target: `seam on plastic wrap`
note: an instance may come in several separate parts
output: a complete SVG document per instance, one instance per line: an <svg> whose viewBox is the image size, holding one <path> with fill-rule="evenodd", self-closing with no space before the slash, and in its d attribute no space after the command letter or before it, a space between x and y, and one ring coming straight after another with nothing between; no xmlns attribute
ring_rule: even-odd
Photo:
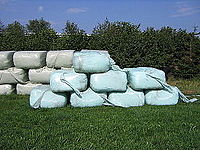
<svg viewBox="0 0 200 150"><path fill-rule="evenodd" d="M163 88L171 93L173 92L173 90L171 86L166 83L165 83L158 78L154 76L152 76L152 75L147 73L147 75L159 82L163 87ZM198 100L197 98L189 99L175 86L176 89L179 95L180 100L182 100L182 101L187 103L194 102Z"/></svg>
<svg viewBox="0 0 200 150"><path fill-rule="evenodd" d="M56 55L54 58L56 59L53 59L53 62L52 60L53 64L53 68L55 68L57 59L59 54L60 54L58 50L57 53L55 51Z"/></svg>
<svg viewBox="0 0 200 150"><path fill-rule="evenodd" d="M71 89L72 87L72 89L76 94L78 97L82 98L81 92L67 81L66 79L65 81L64 74L66 73L64 73L60 75L60 80L61 82L67 84Z"/></svg>
<svg viewBox="0 0 200 150"><path fill-rule="evenodd" d="M0 73L0 82L2 80L3 74L4 73Z"/></svg>
<svg viewBox="0 0 200 150"><path fill-rule="evenodd" d="M114 107L118 106L109 101L110 100L102 96L99 96L105 100L105 102L106 102L111 105L108 106L112 106ZM105 105L107 104L102 104Z"/></svg>
<svg viewBox="0 0 200 150"><path fill-rule="evenodd" d="M41 104L41 101L44 95L48 90L49 92L49 89L48 89L44 91L43 90L42 94L33 105L34 110L35 109L40 108Z"/></svg>
<svg viewBox="0 0 200 150"><path fill-rule="evenodd" d="M16 81L22 84L26 84L28 82L25 82L18 78L17 77L12 71L9 71L12 77L14 77Z"/></svg>

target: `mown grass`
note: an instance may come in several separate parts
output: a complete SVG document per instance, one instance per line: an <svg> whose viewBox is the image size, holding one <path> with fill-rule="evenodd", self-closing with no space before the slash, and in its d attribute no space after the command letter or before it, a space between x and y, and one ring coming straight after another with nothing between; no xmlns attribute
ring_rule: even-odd
<svg viewBox="0 0 200 150"><path fill-rule="evenodd" d="M148 106L127 108L109 107L75 108L68 106L64 108L46 109L39 109L35 110L30 108L28 102L29 97L27 96L12 95L6 96L0 95L0 150L20 150L27 149L36 150L49 149L47 150L56 149L61 150L68 149L72 150L83 149L96 149L107 150L114 149L118 150L125 149L158 149L162 150L169 149L177 150L190 149L200 149L200 102L192 103L190 104L180 103L174 106ZM188 84L184 84L186 88Z"/></svg>
<svg viewBox="0 0 200 150"><path fill-rule="evenodd" d="M0 100L0 134L0 150L8 149L9 150L14 149L18 150L25 149L87 149L163 149L200 149L200 116L200 103L187 104L181 103L174 106L148 106L128 108L108 107L80 108L73 108L69 106L64 108L46 109L42 109L34 110L29 107L28 102L28 97L24 96L12 96L11 99L6 100L7 99ZM12 99L14 97L19 99Z"/></svg>

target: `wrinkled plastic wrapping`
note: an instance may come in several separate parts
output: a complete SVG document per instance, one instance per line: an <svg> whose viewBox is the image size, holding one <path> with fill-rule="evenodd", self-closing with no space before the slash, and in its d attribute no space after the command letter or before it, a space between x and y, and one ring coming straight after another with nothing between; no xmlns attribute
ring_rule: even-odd
<svg viewBox="0 0 200 150"><path fill-rule="evenodd" d="M75 93L72 93L71 95L70 102L73 107L86 107L101 106L103 104L104 100L105 99L101 98L105 96L106 98L106 94L101 94L101 96L97 93L95 93L92 89L88 88L90 89L85 90L87 91L81 92L81 96L79 96Z"/></svg>
<svg viewBox="0 0 200 150"><path fill-rule="evenodd" d="M74 88L77 89L81 91L83 91L87 89L88 80L86 75L82 73L77 73L73 70L57 70L51 74L50 81L50 86L52 91L55 92L61 92L74 91L73 87ZM62 81L65 80L65 82Z"/></svg>
<svg viewBox="0 0 200 150"><path fill-rule="evenodd" d="M93 52L91 53L95 52L100 53L104 55L110 59L110 63L113 65L116 64L114 60L113 60L108 52L109 51L103 50L81 50L81 53L89 53Z"/></svg>
<svg viewBox="0 0 200 150"><path fill-rule="evenodd" d="M129 87L126 92L113 92L109 94L108 99L109 103L107 102L103 105L108 105L124 107L142 106L143 106L145 101L144 100L144 95L143 91L136 91L132 89Z"/></svg>
<svg viewBox="0 0 200 150"><path fill-rule="evenodd" d="M4 70L14 66L13 61L13 57L14 51L0 51L0 70Z"/></svg>
<svg viewBox="0 0 200 150"><path fill-rule="evenodd" d="M94 91L99 92L107 92L120 91L125 92L127 87L127 76L125 72L117 71L109 70L111 71L105 72L107 73L92 74L90 77L90 86Z"/></svg>
<svg viewBox="0 0 200 150"><path fill-rule="evenodd" d="M31 107L34 108L51 108L64 107L67 103L67 93L54 93L51 91L49 86L47 86L41 85L43 86L38 86L34 88L31 92L30 96L30 100L29 102Z"/></svg>
<svg viewBox="0 0 200 150"><path fill-rule="evenodd" d="M74 50L60 50L58 51L49 51L47 54L46 60L47 66L47 67L52 68L62 68L60 67L70 68L72 66L72 62Z"/></svg>
<svg viewBox="0 0 200 150"><path fill-rule="evenodd" d="M155 76L156 77L162 81L166 83L165 74L162 70L154 69L156 68L146 67L139 67L137 68L130 68L124 69L128 71L128 75L129 85L135 90L152 89L163 89L163 86L158 81L151 77L151 76ZM152 75L150 76L148 75Z"/></svg>
<svg viewBox="0 0 200 150"><path fill-rule="evenodd" d="M46 84L50 83L50 77L51 73L55 71L56 70L52 68L42 67L44 68L36 69L30 69L29 72L29 80L33 83L46 83Z"/></svg>
<svg viewBox="0 0 200 150"><path fill-rule="evenodd" d="M15 93L15 85L5 84L1 85L0 86L0 95L7 95Z"/></svg>
<svg viewBox="0 0 200 150"><path fill-rule="evenodd" d="M74 53L73 62L73 66L75 71L81 73L95 73L106 72L110 69L111 65L109 58L105 55L101 53L97 52L76 52Z"/></svg>
<svg viewBox="0 0 200 150"><path fill-rule="evenodd" d="M46 65L46 56L47 52L45 51L17 51L19 52L15 52L13 58L14 64L16 68L29 69L36 69L41 68Z"/></svg>
<svg viewBox="0 0 200 150"><path fill-rule="evenodd" d="M22 69L18 69L14 67L13 67L11 68L10 68L6 70L0 70L0 84L10 84L25 83L28 79L27 73L26 71Z"/></svg>
<svg viewBox="0 0 200 150"><path fill-rule="evenodd" d="M26 84L17 84L16 88L17 94L22 95L30 95L31 92L33 88L37 87L38 86L42 85L43 84L38 84L28 83Z"/></svg>
<svg viewBox="0 0 200 150"><path fill-rule="evenodd" d="M171 87L170 90L166 89L158 90L146 90L145 93L145 100L146 104L151 105L174 105L178 103L179 99L179 94L176 88L175 87Z"/></svg>

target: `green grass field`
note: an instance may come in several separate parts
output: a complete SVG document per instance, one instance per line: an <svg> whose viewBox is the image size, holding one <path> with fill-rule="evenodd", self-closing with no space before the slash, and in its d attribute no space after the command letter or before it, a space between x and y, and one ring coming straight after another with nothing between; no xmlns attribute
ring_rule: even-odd
<svg viewBox="0 0 200 150"><path fill-rule="evenodd" d="M64 108L46 109L41 109L35 110L30 108L28 102L28 96L11 95L7 96L0 95L0 150L12 150L10 149L19 150L28 149L35 150L68 149L72 150L83 149L98 149L107 150L114 149L118 150L125 149L158 149L162 150L169 149L177 150L192 149L200 149L200 102L198 101L190 104L180 103L174 106L147 106L127 108L109 107L79 108L75 108L68 106ZM184 91L190 90L194 90L192 94L200 94L200 86L192 89L188 87L188 84L193 81L179 81L176 85ZM200 83L195 81L195 85L189 85L194 87ZM171 80L172 84L175 81Z"/></svg>

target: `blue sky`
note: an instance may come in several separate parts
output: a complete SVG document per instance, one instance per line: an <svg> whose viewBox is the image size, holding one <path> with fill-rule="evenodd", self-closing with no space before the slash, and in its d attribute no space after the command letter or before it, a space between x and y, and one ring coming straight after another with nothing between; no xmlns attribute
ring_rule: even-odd
<svg viewBox="0 0 200 150"><path fill-rule="evenodd" d="M144 29L147 27L154 27L158 29L164 26L169 26L178 29L180 28L185 29L190 32L193 31L193 26L199 26L200 31L200 0L0 0L0 20L5 24L11 23L15 21L18 21L24 25L31 19L38 19L42 17L51 23L53 28L58 32L62 32L66 21L68 20L77 23L81 29L84 29L87 33L91 33L93 29L98 23L102 23L107 17L111 21L125 21L130 22L136 24L141 24L141 28Z"/></svg>

